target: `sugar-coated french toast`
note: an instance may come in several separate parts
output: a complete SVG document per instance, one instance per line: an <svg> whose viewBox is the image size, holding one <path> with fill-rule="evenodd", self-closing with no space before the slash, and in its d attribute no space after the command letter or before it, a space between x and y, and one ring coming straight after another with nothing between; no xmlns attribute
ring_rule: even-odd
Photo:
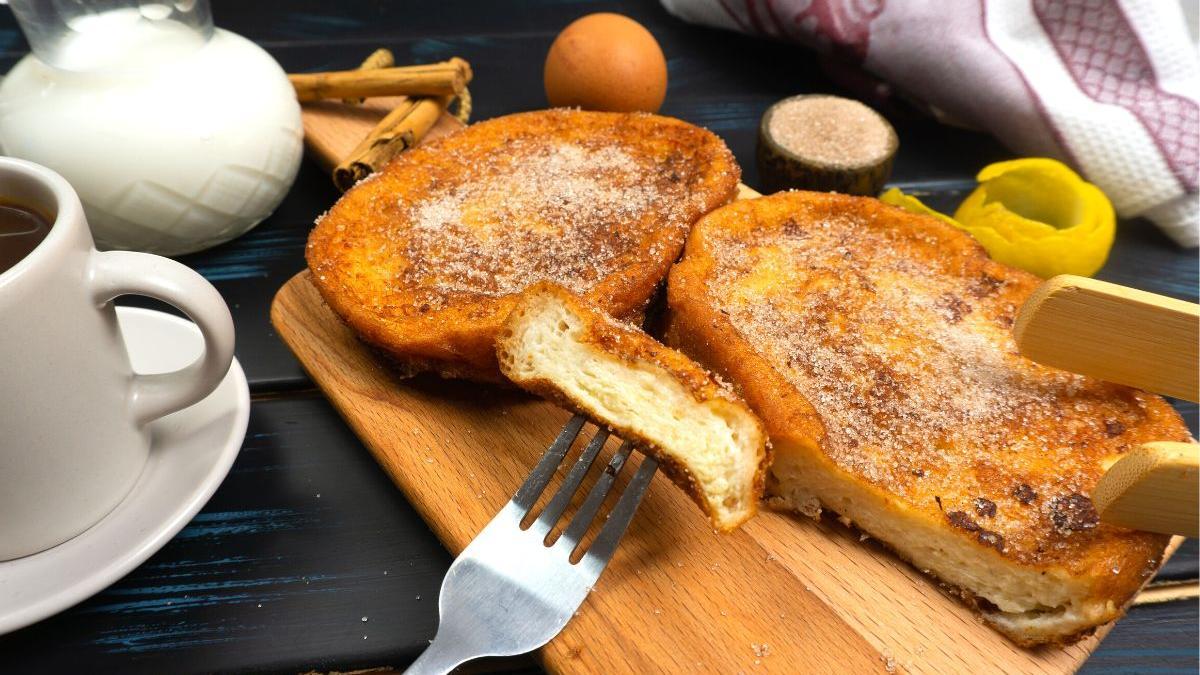
<svg viewBox="0 0 1200 675"><path fill-rule="evenodd" d="M309 238L306 256L315 283L327 303L366 341L390 354L403 368L485 380L501 380L494 349L495 334L523 289L541 280L558 283L620 317L637 316L678 255L691 225L703 214L733 198L741 171L721 139L707 131L675 119L640 113L622 114L559 109L510 115L486 121L404 153L378 173L351 189L318 221Z"/></svg>
<svg viewBox="0 0 1200 675"><path fill-rule="evenodd" d="M669 279L670 324L666 340L731 380L764 422L776 455L766 488L772 503L812 515L828 508L951 587L997 629L1020 644L1069 643L1116 618L1160 563L1168 537L1101 524L1088 496L1109 462L1145 441L1190 439L1180 416L1161 397L1036 364L1020 356L1010 333L1016 312L1041 280L993 261L968 235L945 223L863 198L821 193L789 192L728 205L700 219Z"/></svg>
<svg viewBox="0 0 1200 675"><path fill-rule="evenodd" d="M698 364L677 351L664 346L639 329L611 317L598 306L572 294L564 288L543 282L524 291L500 332L496 347L501 371L520 386L555 401L615 430L619 436L654 456L664 471L703 509L717 529L728 532L755 514L762 492L768 457L764 428L742 400Z"/></svg>

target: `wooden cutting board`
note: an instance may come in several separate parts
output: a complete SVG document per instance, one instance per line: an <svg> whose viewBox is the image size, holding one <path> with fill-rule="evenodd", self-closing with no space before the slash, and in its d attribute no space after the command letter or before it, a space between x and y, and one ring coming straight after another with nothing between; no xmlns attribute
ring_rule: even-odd
<svg viewBox="0 0 1200 675"><path fill-rule="evenodd" d="M874 543L835 523L765 511L733 534L716 535L698 509L661 474L654 481L617 554L576 617L540 654L551 672L590 673L715 672L957 672L1058 673L1075 671L1099 642L1098 636L1064 649L1024 650L979 623L972 613L942 592L928 579ZM270 312L273 325L313 378L448 549L457 554L510 497L570 415L550 404L504 388L426 378L402 379L360 341L326 307L305 271L279 290ZM339 103L306 108L305 122L310 144L328 167L363 136L387 105L378 103L372 116L360 109L338 113ZM447 118L437 128L439 133L451 132L457 123Z"/></svg>

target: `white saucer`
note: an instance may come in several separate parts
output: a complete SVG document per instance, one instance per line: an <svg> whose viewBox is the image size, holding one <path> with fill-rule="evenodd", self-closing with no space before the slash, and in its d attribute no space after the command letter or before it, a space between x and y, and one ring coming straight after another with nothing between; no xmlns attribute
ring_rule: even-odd
<svg viewBox="0 0 1200 675"><path fill-rule="evenodd" d="M0 564L0 634L16 630L52 615L82 601L117 581L165 545L206 503L227 474L239 450L247 428L250 405L248 384L236 359L220 386L203 401L152 423L152 447L146 468L128 496L105 518L77 537L46 551ZM194 324L171 315L146 309L119 307L116 312L134 370L143 373L169 372L185 366L200 354L203 340Z"/></svg>

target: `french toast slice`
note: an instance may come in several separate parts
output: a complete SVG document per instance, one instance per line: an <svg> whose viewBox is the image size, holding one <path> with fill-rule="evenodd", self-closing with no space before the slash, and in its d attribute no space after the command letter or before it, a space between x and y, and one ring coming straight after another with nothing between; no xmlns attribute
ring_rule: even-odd
<svg viewBox="0 0 1200 675"><path fill-rule="evenodd" d="M812 515L828 508L951 587L998 630L1019 644L1070 643L1118 616L1159 564L1169 537L1101 524L1088 496L1109 462L1145 441L1190 439L1180 417L1161 397L1043 366L1020 356L1010 333L1017 310L1041 280L992 260L974 240L951 225L863 198L823 193L789 192L728 205L700 219L668 281L669 342L730 380L764 422L776 456L766 484L770 503Z"/></svg>
<svg viewBox="0 0 1200 675"><path fill-rule="evenodd" d="M717 530L730 531L755 514L761 497L768 458L765 432L757 418L735 394L683 354L664 346L640 330L606 314L604 310L558 286L543 282L523 292L498 335L496 349L501 371L520 387L555 401L613 429L621 437L657 458L663 471L701 507Z"/></svg>
<svg viewBox="0 0 1200 675"><path fill-rule="evenodd" d="M383 350L407 371L433 370L445 376L501 381L494 348L495 334L523 289L541 280L557 282L622 318L639 314L681 250L690 227L700 216L734 197L740 173L732 154L715 134L678 120L641 113L620 114L560 109L510 115L475 124L456 133L405 152L379 172L351 189L317 223L309 238L306 256L315 284L330 307L367 342Z"/></svg>

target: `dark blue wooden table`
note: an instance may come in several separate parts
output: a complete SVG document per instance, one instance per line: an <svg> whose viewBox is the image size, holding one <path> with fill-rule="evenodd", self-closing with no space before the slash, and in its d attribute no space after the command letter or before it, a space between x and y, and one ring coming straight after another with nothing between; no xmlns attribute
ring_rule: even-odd
<svg viewBox="0 0 1200 675"><path fill-rule="evenodd" d="M278 211L254 231L222 247L182 259L216 284L233 311L238 332L238 356L248 376L254 400L246 442L232 472L206 508L163 550L110 589L58 616L0 639L0 672L101 673L304 672L407 665L435 633L437 590L451 558L310 382L268 324L268 305L278 286L303 268L303 244L313 220L338 197L327 176L307 160L293 189ZM742 163L746 183L755 186L754 147L756 126L763 109L779 98L801 92L840 92L803 49L680 24L653 2L532 1L515 3L409 0L405 2L268 0L246 3L213 1L216 23L263 44L289 71L351 68L376 46L390 47L401 63L436 61L458 54L473 63L475 119L545 106L541 83L542 58L555 34L573 18L595 11L618 11L638 19L657 35L669 60L670 87L663 112L710 128L723 137ZM943 127L904 110L888 110L902 140L892 183L928 194L932 205L951 209L971 186L974 173L987 163L1012 156L987 136ZM1197 603L1188 601L1136 607L1121 621L1085 667L1088 672L1197 672ZM1197 295L1196 254L1175 248L1146 222L1124 222L1103 278L1194 301ZM0 11L0 68L9 66L27 50L7 11ZM1159 579L1195 579L1198 549L1192 540L1161 573ZM483 663L483 670L537 670L531 659ZM1195 435L1196 406L1180 405Z"/></svg>

